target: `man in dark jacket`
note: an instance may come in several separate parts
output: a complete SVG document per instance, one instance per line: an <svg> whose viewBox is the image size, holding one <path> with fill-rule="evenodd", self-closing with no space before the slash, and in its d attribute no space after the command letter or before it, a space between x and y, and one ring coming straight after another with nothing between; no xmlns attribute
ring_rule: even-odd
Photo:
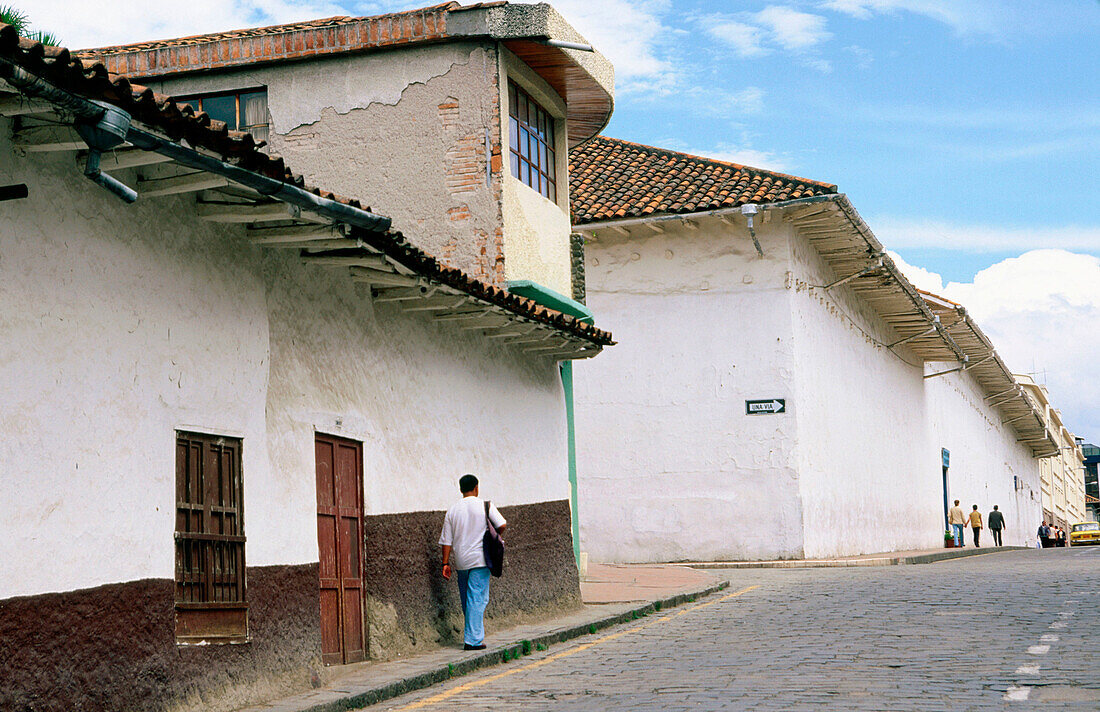
<svg viewBox="0 0 1100 712"><path fill-rule="evenodd" d="M993 510L989 514L987 520L988 527L991 531L994 540L995 546L1002 547L1002 540L1001 535L1004 528L1004 518L997 505L993 505Z"/></svg>

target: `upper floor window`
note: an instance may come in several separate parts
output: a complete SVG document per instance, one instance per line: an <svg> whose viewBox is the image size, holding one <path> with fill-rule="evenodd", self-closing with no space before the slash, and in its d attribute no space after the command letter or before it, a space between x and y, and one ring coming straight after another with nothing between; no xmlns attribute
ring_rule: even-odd
<svg viewBox="0 0 1100 712"><path fill-rule="evenodd" d="M231 130L249 131L257 141L267 141L269 129L266 89L260 89L175 97L176 102L191 104L196 110L206 112L212 119L225 122Z"/></svg>
<svg viewBox="0 0 1100 712"><path fill-rule="evenodd" d="M554 134L554 120L547 111L513 82L509 81L510 151L511 172L513 176L552 201L557 202L556 189L556 160Z"/></svg>

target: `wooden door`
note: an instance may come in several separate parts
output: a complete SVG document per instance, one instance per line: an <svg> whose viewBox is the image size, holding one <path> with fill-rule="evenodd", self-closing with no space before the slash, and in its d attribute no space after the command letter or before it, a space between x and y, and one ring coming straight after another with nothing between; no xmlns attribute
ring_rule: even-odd
<svg viewBox="0 0 1100 712"><path fill-rule="evenodd" d="M320 564L320 598L322 654L324 664L340 664L361 661L366 658L363 612L362 559L362 529L363 507L362 448L360 443L317 433L315 443L318 516L317 520Z"/></svg>

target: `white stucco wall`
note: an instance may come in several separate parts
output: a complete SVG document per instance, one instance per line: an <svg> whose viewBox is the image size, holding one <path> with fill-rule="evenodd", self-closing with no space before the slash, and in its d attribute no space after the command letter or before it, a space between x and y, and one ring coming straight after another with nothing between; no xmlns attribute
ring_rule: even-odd
<svg viewBox="0 0 1100 712"><path fill-rule="evenodd" d="M1017 435L1010 427L1000 424L1004 417L986 405L985 395L968 373L953 373L926 380L925 404L928 415L930 447L936 449L937 461L933 464L942 482L941 465L938 459L939 447L950 450L950 464L948 472L948 490L949 504L958 498L965 513L969 513L973 504L978 504L985 525L994 503L1005 515L1004 545L1032 546L1042 517L1039 463L1024 446L1016 442ZM927 367L929 373L939 372L958 365L930 363ZM992 544L992 539L986 530L983 541ZM972 541L969 529L966 533L967 546Z"/></svg>
<svg viewBox="0 0 1100 712"><path fill-rule="evenodd" d="M483 478L483 494L502 506L568 498L564 402L556 366L382 305L374 309L368 296L339 272L299 264L291 254L265 254L248 244L241 228L211 225L193 218L192 198L146 198L129 207L82 177L71 154L19 158L4 138L0 143L0 173L10 182L27 182L31 197L3 204L0 237L0 460L0 598L173 574L176 428L242 436L248 565L304 563L317 560L314 429L365 441L365 505L368 513L442 509L458 497L456 477L470 470Z"/></svg>
<svg viewBox="0 0 1100 712"><path fill-rule="evenodd" d="M596 359L575 365L579 505L582 547L594 560L619 562L796 557L802 553L802 520L796 476L796 429L794 415L745 416L745 399L789 397L795 364L790 318L790 294L785 285L789 257L782 224L759 231L767 257L759 260L747 235L733 234L716 222L696 231L678 228L660 236L640 227L627 239L608 232L586 246L587 302L601 324L616 334L619 344Z"/></svg>
<svg viewBox="0 0 1100 712"><path fill-rule="evenodd" d="M879 344L895 342L899 337L844 285L830 290L809 287L831 283L837 278L806 240L796 235L792 242L792 303L796 350L795 376L800 470L807 558L942 546L939 452L927 444L924 405L923 362L903 346L890 350Z"/></svg>
<svg viewBox="0 0 1100 712"><path fill-rule="evenodd" d="M695 231L677 227L662 235L637 225L625 237L607 229L585 247L588 302L599 320L614 332L621 343L596 361L576 365L578 467L582 548L598 561L652 561L834 556L943 546L943 492L940 447L951 449L951 497L978 504L985 517L995 503L1005 512L1009 543L1026 543L1038 512L1038 464L990 410L969 374L924 380L926 365L906 347L885 348L900 337L848 288L820 289L837 277L804 239L773 213L757 227L766 257L758 259L741 227L703 220ZM786 414L745 416L744 400L786 398ZM1013 492L1013 474L1021 477L1021 492Z"/></svg>

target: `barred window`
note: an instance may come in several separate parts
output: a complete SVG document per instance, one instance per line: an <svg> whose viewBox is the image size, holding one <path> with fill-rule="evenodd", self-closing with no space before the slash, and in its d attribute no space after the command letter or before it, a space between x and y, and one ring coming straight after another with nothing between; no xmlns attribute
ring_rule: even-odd
<svg viewBox="0 0 1100 712"><path fill-rule="evenodd" d="M188 432L177 431L176 454L175 598L177 643L238 642L247 640L247 606L245 594L245 543L243 513L240 439Z"/></svg>
<svg viewBox="0 0 1100 712"><path fill-rule="evenodd" d="M556 202L556 160L554 134L554 120L547 111L513 82L509 81L510 153L512 175L550 200Z"/></svg>
<svg viewBox="0 0 1100 712"><path fill-rule="evenodd" d="M197 110L207 113L211 119L225 122L230 130L249 131L257 141L267 141L269 136L268 110L266 89L249 90L176 97L173 99L179 103L188 103Z"/></svg>

